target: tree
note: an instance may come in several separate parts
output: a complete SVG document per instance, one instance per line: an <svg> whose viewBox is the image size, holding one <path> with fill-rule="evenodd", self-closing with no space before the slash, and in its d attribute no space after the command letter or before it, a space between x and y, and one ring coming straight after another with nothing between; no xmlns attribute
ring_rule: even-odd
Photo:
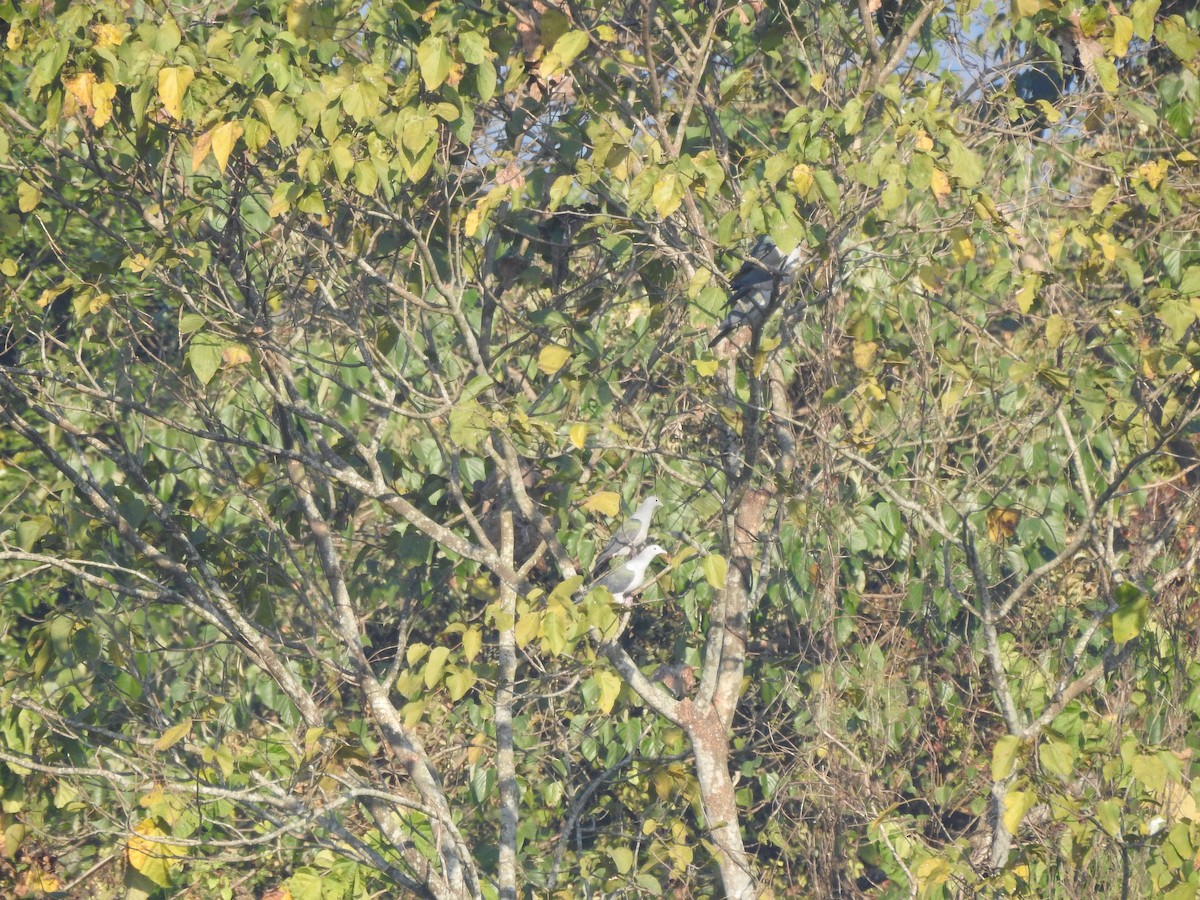
<svg viewBox="0 0 1200 900"><path fill-rule="evenodd" d="M0 174L7 198L0 258L8 327L0 352L6 659L0 778L9 878L24 892L123 884L144 896L194 884L210 894L278 888L298 897L404 892L431 897L661 893L970 895L1022 891L1195 896L1200 828L1191 765L1198 703L1194 603L1199 258L1194 236L1197 15L1138 0L1127 7L1017 3L1010 17L967 6L841 5L265 3L145 9L93 1L0 10L8 26ZM621 511L652 491L665 501L652 536L673 553L631 610L580 590ZM801 260L771 319L706 350L732 275L761 233Z"/></svg>

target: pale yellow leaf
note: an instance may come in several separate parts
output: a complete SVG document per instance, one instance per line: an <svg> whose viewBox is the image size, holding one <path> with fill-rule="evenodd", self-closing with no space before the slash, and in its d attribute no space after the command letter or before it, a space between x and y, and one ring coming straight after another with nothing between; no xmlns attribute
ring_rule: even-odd
<svg viewBox="0 0 1200 900"><path fill-rule="evenodd" d="M602 669L595 672L594 679L599 689L598 704L600 711L606 715L611 712L621 689L621 679L616 673L606 669Z"/></svg>
<svg viewBox="0 0 1200 900"><path fill-rule="evenodd" d="M187 736L192 727L193 721L191 717L187 717L181 722L165 731L153 746L154 752L160 752L169 748Z"/></svg>
<svg viewBox="0 0 1200 900"><path fill-rule="evenodd" d="M556 373L571 357L570 351L558 345L548 345L540 351L537 364L541 371L549 375Z"/></svg>
<svg viewBox="0 0 1200 900"><path fill-rule="evenodd" d="M114 107L113 102L115 98L117 89L115 84L108 82L101 82L92 87L92 97L94 108L91 121L96 128L102 127L111 120Z"/></svg>
<svg viewBox="0 0 1200 900"><path fill-rule="evenodd" d="M122 28L112 24L104 23L93 26L92 30L95 38L95 48L100 49L106 49L110 47L118 46L123 42L125 34Z"/></svg>
<svg viewBox="0 0 1200 900"><path fill-rule="evenodd" d="M951 249L954 260L959 265L964 265L968 262L973 260L975 255L975 248L970 234L965 228L957 227L950 230Z"/></svg>
<svg viewBox="0 0 1200 900"><path fill-rule="evenodd" d="M584 502L583 509L614 517L620 510L620 494L610 491L601 491L594 494Z"/></svg>
<svg viewBox="0 0 1200 900"><path fill-rule="evenodd" d="M158 93L161 102L168 115L177 120L182 119L183 112L182 107L183 99L187 89L194 77L194 70L188 65L178 67L165 67L159 70L158 77Z"/></svg>
<svg viewBox="0 0 1200 900"><path fill-rule="evenodd" d="M1005 807L1003 817L1004 825L1010 834L1016 834L1023 816L1036 804L1037 796L1033 791L1009 791L1005 797Z"/></svg>
<svg viewBox="0 0 1200 900"><path fill-rule="evenodd" d="M212 152L222 174L225 173L229 158L234 146L244 132L242 126L236 122L225 122L212 129Z"/></svg>
<svg viewBox="0 0 1200 900"><path fill-rule="evenodd" d="M951 189L949 179L945 172L935 167L932 172L930 182L931 188L935 196L939 199L946 198L949 194Z"/></svg>
<svg viewBox="0 0 1200 900"><path fill-rule="evenodd" d="M791 178L797 194L802 197L806 197L814 184L814 178L811 166L804 164L798 164L792 171Z"/></svg>
<svg viewBox="0 0 1200 900"><path fill-rule="evenodd" d="M64 80L63 84L68 93L89 116L93 113L92 89L96 82L96 74L89 72L83 72L72 78Z"/></svg>
<svg viewBox="0 0 1200 900"><path fill-rule="evenodd" d="M20 212L27 213L35 209L40 203L42 196L42 191L33 185L26 182L20 182L17 187L18 205Z"/></svg>
<svg viewBox="0 0 1200 900"><path fill-rule="evenodd" d="M226 346L222 350L222 357L224 365L228 367L233 367L247 363L251 361L251 356L248 350L244 346L236 344Z"/></svg>
<svg viewBox="0 0 1200 900"><path fill-rule="evenodd" d="M871 341L855 343L852 353L854 365L860 370L865 371L872 367L878 348L878 344L872 340Z"/></svg>
<svg viewBox="0 0 1200 900"><path fill-rule="evenodd" d="M214 129L210 129L199 136L194 143L192 155L192 169L193 173L197 171L208 155L211 150Z"/></svg>
<svg viewBox="0 0 1200 900"><path fill-rule="evenodd" d="M569 439L573 446L580 450L584 449L589 431L588 426L580 423L571 426L569 430Z"/></svg>

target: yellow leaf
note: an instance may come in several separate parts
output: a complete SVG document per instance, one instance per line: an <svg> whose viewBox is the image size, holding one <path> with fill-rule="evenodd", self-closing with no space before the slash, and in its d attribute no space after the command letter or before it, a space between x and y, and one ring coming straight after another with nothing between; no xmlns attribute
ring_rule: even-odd
<svg viewBox="0 0 1200 900"><path fill-rule="evenodd" d="M601 491L594 494L583 503L583 509L614 517L620 510L620 497L618 493L610 491Z"/></svg>
<svg viewBox="0 0 1200 900"><path fill-rule="evenodd" d="M601 712L606 715L611 712L621 689L621 679L616 673L606 669L602 669L595 672L594 679L599 688L598 705Z"/></svg>
<svg viewBox="0 0 1200 900"><path fill-rule="evenodd" d="M118 46L123 43L125 35L124 31L118 26L106 23L93 26L92 30L95 37L95 47L98 49L106 49L110 47Z"/></svg>
<svg viewBox="0 0 1200 900"><path fill-rule="evenodd" d="M792 170L791 177L793 183L796 189L797 194L805 198L814 184L814 178L811 166L804 164L799 164Z"/></svg>
<svg viewBox="0 0 1200 900"><path fill-rule="evenodd" d="M5 258L0 264L0 273L1 273L8 277L13 277L17 275L18 271L18 267L16 261L11 258Z"/></svg>
<svg viewBox="0 0 1200 900"><path fill-rule="evenodd" d="M569 439L573 446L580 450L584 449L589 431L588 426L581 423L572 426L569 430Z"/></svg>
<svg viewBox="0 0 1200 900"><path fill-rule="evenodd" d="M250 362L251 356L247 349L243 345L234 344L226 346L222 350L222 358L226 367L233 367Z"/></svg>
<svg viewBox="0 0 1200 900"><path fill-rule="evenodd" d="M932 172L930 182L931 188L935 196L939 199L947 197L951 190L949 179L945 172L940 169L935 167Z"/></svg>
<svg viewBox="0 0 1200 900"><path fill-rule="evenodd" d="M1041 276L1034 272L1029 272L1024 275L1022 285L1016 296L1016 303L1019 310L1022 314L1027 314L1037 298L1041 282Z"/></svg>
<svg viewBox="0 0 1200 900"><path fill-rule="evenodd" d="M918 277L923 287L927 290L933 293L941 293L944 288L947 272L943 267L932 265L922 265L918 271Z"/></svg>
<svg viewBox="0 0 1200 900"><path fill-rule="evenodd" d="M207 157L212 148L213 132L216 129L210 129L199 136L194 143L192 155L192 170L194 174Z"/></svg>
<svg viewBox="0 0 1200 900"><path fill-rule="evenodd" d="M999 781L1007 777L1012 771L1017 761L1017 756L1021 746L1021 739L1014 735L1003 735L997 741L993 749L993 756L991 766L991 776L993 781Z"/></svg>
<svg viewBox="0 0 1200 900"><path fill-rule="evenodd" d="M916 148L921 151L926 152L932 151L934 147L934 143L932 139L924 130L920 130L917 134L915 142Z"/></svg>
<svg viewBox="0 0 1200 900"><path fill-rule="evenodd" d="M1156 190L1163 179L1169 166L1169 161L1165 159L1161 159L1154 162L1147 162L1138 167L1138 172L1145 180L1148 185L1152 190Z"/></svg>
<svg viewBox="0 0 1200 900"><path fill-rule="evenodd" d="M1116 57L1124 57L1128 51L1129 43L1133 35L1133 26L1132 19L1123 15L1114 15L1112 18L1114 27L1113 46L1113 52Z"/></svg>
<svg viewBox="0 0 1200 900"><path fill-rule="evenodd" d="M146 818L136 827L134 836L129 839L126 846L127 858L131 867L161 887L170 886L173 872L179 868L178 858L186 853L182 847L153 840L148 838L166 837L166 833L158 827L153 818Z"/></svg>
<svg viewBox="0 0 1200 900"><path fill-rule="evenodd" d="M136 253L125 260L125 265L132 273L139 273L148 269L153 265L152 261L142 253Z"/></svg>
<svg viewBox="0 0 1200 900"><path fill-rule="evenodd" d="M191 717L187 717L180 723L164 732L161 737L157 740L153 746L154 752L160 752L169 748L184 738L190 731L192 727L193 721Z"/></svg>
<svg viewBox="0 0 1200 900"><path fill-rule="evenodd" d="M994 543L1001 543L1014 536L1016 528L1020 521L1021 514L1018 510L999 508L993 508L988 510L986 517L986 523L988 538Z"/></svg>
<svg viewBox="0 0 1200 900"><path fill-rule="evenodd" d="M952 873L949 865L945 860L935 857L930 857L923 860L915 869L918 885L922 892L944 884L950 877Z"/></svg>
<svg viewBox="0 0 1200 900"><path fill-rule="evenodd" d="M718 371L719 367L719 362L714 359L710 360L698 359L691 362L694 368L701 377L710 377Z"/></svg>
<svg viewBox="0 0 1200 900"><path fill-rule="evenodd" d="M96 75L90 72L84 72L73 78L64 80L63 84L68 93L89 116L93 113L92 89L96 81Z"/></svg>
<svg viewBox="0 0 1200 900"><path fill-rule="evenodd" d="M95 127L102 127L111 120L113 112L113 101L116 95L116 85L109 82L101 82L92 87L92 99L95 110L92 116L92 122Z"/></svg>
<svg viewBox="0 0 1200 900"><path fill-rule="evenodd" d="M860 370L868 370L873 364L878 347L877 343L872 341L855 343L852 353L854 365Z"/></svg>
<svg viewBox="0 0 1200 900"><path fill-rule="evenodd" d="M33 185L26 182L20 182L17 187L18 205L20 212L27 213L35 209L40 203L42 196L42 191Z"/></svg>
<svg viewBox="0 0 1200 900"><path fill-rule="evenodd" d="M1010 834L1016 834L1023 816L1036 804L1037 796L1033 791L1009 791L1005 797L1005 808L1003 816L1004 825Z"/></svg>
<svg viewBox="0 0 1200 900"><path fill-rule="evenodd" d="M538 357L538 368L543 372L549 375L556 373L571 357L570 351L558 345L548 345L541 350Z"/></svg>
<svg viewBox="0 0 1200 900"><path fill-rule="evenodd" d="M473 662L478 655L482 648L483 636L480 628L473 626L464 632L462 640L463 654L465 660L469 663Z"/></svg>
<svg viewBox="0 0 1200 900"><path fill-rule="evenodd" d="M228 160L235 144L244 132L242 126L236 122L227 122L217 126L212 131L212 151L222 174L226 171Z"/></svg>
<svg viewBox="0 0 1200 900"><path fill-rule="evenodd" d="M952 229L950 233L951 249L954 260L959 265L963 265L974 259L975 253L974 245L969 232L965 228L957 227Z"/></svg>
<svg viewBox="0 0 1200 900"><path fill-rule="evenodd" d="M697 268L689 282L687 290L687 296L692 299L696 298L704 287L708 284L711 279L711 272L705 268Z"/></svg>
<svg viewBox="0 0 1200 900"><path fill-rule="evenodd" d="M188 65L178 67L165 67L159 70L158 77L158 93L161 102L168 115L177 120L182 119L183 112L182 107L183 99L187 89L194 77L194 70Z"/></svg>

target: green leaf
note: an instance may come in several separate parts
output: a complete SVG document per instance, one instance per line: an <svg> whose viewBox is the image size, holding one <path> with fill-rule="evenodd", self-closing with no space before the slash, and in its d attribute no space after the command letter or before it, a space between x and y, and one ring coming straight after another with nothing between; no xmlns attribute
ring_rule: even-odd
<svg viewBox="0 0 1200 900"><path fill-rule="evenodd" d="M449 433L451 441L460 448L473 450L478 448L487 435L490 423L483 409L477 402L471 400L457 404L451 411L449 417Z"/></svg>
<svg viewBox="0 0 1200 900"><path fill-rule="evenodd" d="M1116 800L1104 800L1096 804L1096 817L1102 827L1110 836L1117 837L1121 835L1121 806Z"/></svg>
<svg viewBox="0 0 1200 900"><path fill-rule="evenodd" d="M950 174L964 187L973 189L980 181L984 173L984 164L982 158L959 140L955 139L948 142L947 159L949 164Z"/></svg>
<svg viewBox="0 0 1200 900"><path fill-rule="evenodd" d="M210 335L201 333L197 335L192 341L189 348L188 357L193 372L203 385L207 385L219 369L222 356L223 343Z"/></svg>
<svg viewBox="0 0 1200 900"><path fill-rule="evenodd" d="M1119 82L1116 68L1114 63L1106 57L1098 56L1093 61L1094 70L1101 85L1105 92L1114 96L1119 90Z"/></svg>
<svg viewBox="0 0 1200 900"><path fill-rule="evenodd" d="M1064 778L1069 778L1074 771L1075 751L1071 745L1063 741L1054 739L1048 739L1042 743L1039 749L1039 761L1043 769Z"/></svg>
<svg viewBox="0 0 1200 900"><path fill-rule="evenodd" d="M308 867L299 868L286 882L293 900L324 900L325 896L323 886L325 879L316 871Z"/></svg>
<svg viewBox="0 0 1200 900"><path fill-rule="evenodd" d="M864 118L864 105L862 99L858 97L853 97L846 103L842 113L842 125L844 133L849 137L861 130Z"/></svg>
<svg viewBox="0 0 1200 900"><path fill-rule="evenodd" d="M563 654L567 648L566 625L563 608L559 606L554 606L547 609L543 616L541 626L541 633L545 649L552 654L557 656Z"/></svg>
<svg viewBox="0 0 1200 900"><path fill-rule="evenodd" d="M627 875L633 867L635 858L632 850L626 847L617 847L610 850L609 854L619 875Z"/></svg>
<svg viewBox="0 0 1200 900"><path fill-rule="evenodd" d="M35 186L25 181L20 181L17 186L18 209L23 213L27 213L37 208L41 201L43 195L41 190Z"/></svg>
<svg viewBox="0 0 1200 900"><path fill-rule="evenodd" d="M1200 266L1190 266L1182 273L1180 281L1179 288L1180 293L1189 296L1195 296L1200 295Z"/></svg>
<svg viewBox="0 0 1200 900"><path fill-rule="evenodd" d="M1173 15L1158 25L1158 37L1172 52L1178 58L1185 63L1190 62L1200 50L1200 38L1188 26L1184 19L1178 15Z"/></svg>
<svg viewBox="0 0 1200 900"><path fill-rule="evenodd" d="M993 749L991 768L991 777L994 782L1003 780L1013 771L1022 740L1014 735L1004 735L998 739Z"/></svg>
<svg viewBox="0 0 1200 900"><path fill-rule="evenodd" d="M816 169L813 173L813 178L822 197L831 211L836 215L840 204L840 192L836 182L833 177L826 169Z"/></svg>
<svg viewBox="0 0 1200 900"><path fill-rule="evenodd" d="M651 193L651 200L656 211L660 218L665 219L678 209L682 202L684 191L684 186L677 172L670 171L663 173L655 184Z"/></svg>
<svg viewBox="0 0 1200 900"><path fill-rule="evenodd" d="M1161 793L1167 784L1168 774L1166 767L1162 759L1157 755L1138 754L1133 760L1131 768L1133 776L1144 785L1157 793Z"/></svg>
<svg viewBox="0 0 1200 900"><path fill-rule="evenodd" d="M588 46L589 40L587 33L582 31L570 31L561 36L541 61L539 72L542 78L550 79L563 73L583 50Z"/></svg>
<svg viewBox="0 0 1200 900"><path fill-rule="evenodd" d="M30 552L39 539L49 533L53 525L52 520L46 516L33 516L22 521L16 528L16 544L24 552Z"/></svg>
<svg viewBox="0 0 1200 900"><path fill-rule="evenodd" d="M469 663L473 662L478 655L482 648L483 638L482 630L476 626L472 626L465 631L462 638L462 650L464 659Z"/></svg>
<svg viewBox="0 0 1200 900"><path fill-rule="evenodd" d="M471 669L464 667L455 667L447 677L445 681L451 701L456 702L466 695L476 683L477 677Z"/></svg>
<svg viewBox="0 0 1200 900"><path fill-rule="evenodd" d="M1162 0L1135 0L1130 9L1134 33L1144 41L1149 41L1153 35L1156 16Z"/></svg>
<svg viewBox="0 0 1200 900"><path fill-rule="evenodd" d="M440 86L446 79L451 71L453 60L447 40L441 36L430 36L423 41L419 47L417 53L418 64L427 88L433 90Z"/></svg>
<svg viewBox="0 0 1200 900"><path fill-rule="evenodd" d="M724 588L727 576L727 562L723 556L718 554L709 554L703 559L702 568L706 579L711 586L719 590Z"/></svg>
<svg viewBox="0 0 1200 900"><path fill-rule="evenodd" d="M1124 582L1117 588L1117 610L1112 613L1111 622L1114 643L1123 644L1134 638L1140 633L1146 622L1150 598L1128 582Z"/></svg>
<svg viewBox="0 0 1200 900"><path fill-rule="evenodd" d="M432 689L440 682L447 661L451 652L450 648L445 646L435 646L431 650L423 672L423 680L426 688Z"/></svg>

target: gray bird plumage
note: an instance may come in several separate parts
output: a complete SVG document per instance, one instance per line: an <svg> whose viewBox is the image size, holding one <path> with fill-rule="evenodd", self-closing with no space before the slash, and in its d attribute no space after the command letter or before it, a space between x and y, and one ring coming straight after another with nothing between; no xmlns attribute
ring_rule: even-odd
<svg viewBox="0 0 1200 900"><path fill-rule="evenodd" d="M730 309L708 346L713 347L735 330L743 326L759 327L774 310L782 293L794 280L802 248L798 246L785 256L776 246L771 237L761 236L751 250L750 258L745 261L730 282Z"/></svg>
<svg viewBox="0 0 1200 900"><path fill-rule="evenodd" d="M597 587L605 587L617 603L625 606L632 605L628 595L636 592L646 582L646 571L651 561L659 555L666 555L667 551L659 545L651 544L643 549L633 558L614 567L603 576L590 584L585 590L585 595Z"/></svg>
<svg viewBox="0 0 1200 900"><path fill-rule="evenodd" d="M641 547L646 541L652 517L656 509L663 505L656 496L651 495L644 499L635 512L619 526L595 560L594 568L598 567L607 560L619 556L628 556Z"/></svg>

